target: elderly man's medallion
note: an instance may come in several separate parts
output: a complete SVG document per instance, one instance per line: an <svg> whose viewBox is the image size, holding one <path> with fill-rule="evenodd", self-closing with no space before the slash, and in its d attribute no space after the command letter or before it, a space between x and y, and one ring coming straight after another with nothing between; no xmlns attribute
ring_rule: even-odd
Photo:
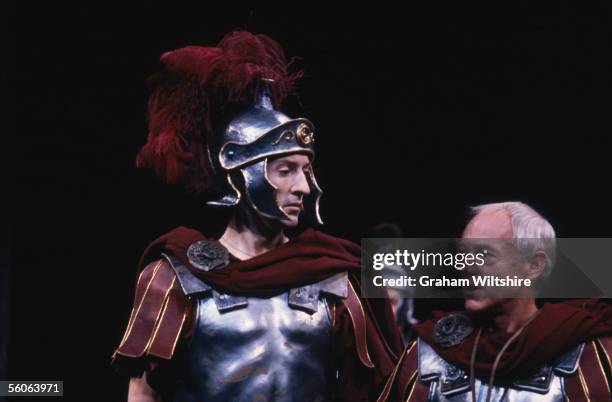
<svg viewBox="0 0 612 402"><path fill-rule="evenodd" d="M473 326L471 321L467 316L458 314L454 314L441 318L435 325L433 333L433 340L436 345L446 348L460 344L464 340L473 332Z"/></svg>

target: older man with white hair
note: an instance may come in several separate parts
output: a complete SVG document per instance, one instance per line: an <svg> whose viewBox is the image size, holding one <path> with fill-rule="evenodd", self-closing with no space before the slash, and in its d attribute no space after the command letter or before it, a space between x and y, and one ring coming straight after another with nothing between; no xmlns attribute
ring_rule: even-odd
<svg viewBox="0 0 612 402"><path fill-rule="evenodd" d="M551 224L528 205L520 202L505 202L477 206L471 208L473 215L463 233L464 244L487 250L487 263L479 269L479 273L499 276L512 274L530 281L534 286L499 288L494 287L465 289L465 310L474 313L496 311L495 318L496 324L507 333L512 333L537 313L535 298L538 285L551 273L555 258L555 232Z"/></svg>
<svg viewBox="0 0 612 402"><path fill-rule="evenodd" d="M534 287L524 286L511 289L474 288L465 290L465 311L452 313L435 313L435 318L414 327L419 338L407 346L395 372L388 382L382 399L408 401L611 401L611 396L612 308L607 304L591 300L568 301L536 307ZM487 247L486 271L498 275L510 274L532 280L536 285L552 271L555 259L555 232L550 223L532 208L522 202L503 202L472 207L473 215L463 232L463 240L474 247Z"/></svg>

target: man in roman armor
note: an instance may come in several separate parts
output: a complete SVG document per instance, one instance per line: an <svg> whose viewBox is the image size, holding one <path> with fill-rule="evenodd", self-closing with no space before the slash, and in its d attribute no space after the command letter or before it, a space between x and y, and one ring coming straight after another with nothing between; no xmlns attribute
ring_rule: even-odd
<svg viewBox="0 0 612 402"><path fill-rule="evenodd" d="M147 142L137 156L137 166L151 168L164 180L204 195L210 208L231 209L231 217L220 238L208 238L196 229L180 227L154 240L142 255L133 308L126 331L113 357L113 366L130 376L128 399L132 401L167 400L180 401L283 401L376 400L401 353L401 342L388 302L360 299L359 294L360 249L356 244L307 228L289 238L287 230L303 222L322 223L319 210L320 190L313 171L315 128L306 118L291 118L277 110L292 91L300 73L288 73L289 65L280 46L267 36L234 31L213 47L190 46L162 54L163 71L151 79L152 90L148 105L149 133Z"/></svg>
<svg viewBox="0 0 612 402"><path fill-rule="evenodd" d="M576 300L544 304L540 309L536 304L534 290L523 287L513 289L513 297L505 297L504 291L473 287L465 291L465 311L452 313L436 313L434 319L415 325L417 340L408 344L385 388L383 400L412 401L477 401L481 402L524 401L610 401L612 335L612 307L596 300ZM482 245L488 252L483 271L514 274L538 282L549 275L555 260L555 233L550 223L530 207L519 201L483 205L473 208L474 215L463 232L463 241L477 250Z"/></svg>

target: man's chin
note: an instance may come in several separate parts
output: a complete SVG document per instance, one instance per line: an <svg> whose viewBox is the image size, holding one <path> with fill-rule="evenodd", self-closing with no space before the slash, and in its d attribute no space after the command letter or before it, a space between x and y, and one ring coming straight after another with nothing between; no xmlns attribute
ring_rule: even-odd
<svg viewBox="0 0 612 402"><path fill-rule="evenodd" d="M296 216L296 218L286 219L280 221L284 227L292 228L297 226L299 224L299 220Z"/></svg>
<svg viewBox="0 0 612 402"><path fill-rule="evenodd" d="M483 297L477 298L466 297L464 305L466 312L477 313L483 312L491 308L495 304L495 300L487 297Z"/></svg>

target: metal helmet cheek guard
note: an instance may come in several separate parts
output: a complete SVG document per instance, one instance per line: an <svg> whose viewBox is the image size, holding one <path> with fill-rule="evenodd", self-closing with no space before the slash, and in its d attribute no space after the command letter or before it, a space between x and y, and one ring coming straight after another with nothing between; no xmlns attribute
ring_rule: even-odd
<svg viewBox="0 0 612 402"><path fill-rule="evenodd" d="M312 162L314 158L314 126L309 120L302 118L292 119L274 109L270 100L267 88L263 87L260 92L258 100L253 106L231 120L223 134L222 144L218 152L209 152L209 156L217 155L216 161L211 161L225 174L219 189L219 195L213 200L208 201L208 205L235 207L241 200L243 196L232 180L232 174L238 173L242 176L244 184L244 199L257 213L264 217L277 220L289 219L288 215L278 206L276 199L276 188L267 175L268 158L297 153L306 153ZM311 166L307 172L307 177L311 193L304 198L305 212L313 217L319 224L323 223L319 213L319 202L322 192L317 182Z"/></svg>

